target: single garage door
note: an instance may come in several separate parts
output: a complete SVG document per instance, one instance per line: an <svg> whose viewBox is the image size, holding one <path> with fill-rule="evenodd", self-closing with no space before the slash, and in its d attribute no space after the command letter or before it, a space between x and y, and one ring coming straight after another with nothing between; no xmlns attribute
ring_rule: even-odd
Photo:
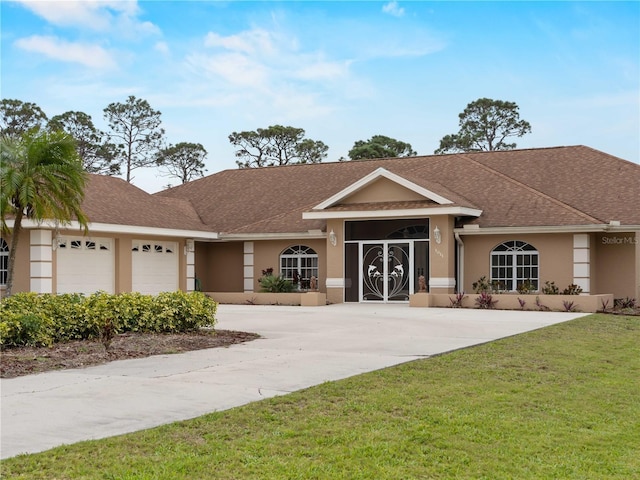
<svg viewBox="0 0 640 480"><path fill-rule="evenodd" d="M178 271L179 265L178 260L177 243L158 240L134 240L132 247L132 290L147 294L156 294L165 291L178 291Z"/></svg>
<svg viewBox="0 0 640 480"><path fill-rule="evenodd" d="M109 293L114 293L115 288L114 281L115 277L114 272L115 267L114 256L114 242L112 238L95 238L64 236L59 240L56 252L57 262L56 271L57 293L79 293L90 294L100 290Z"/></svg>

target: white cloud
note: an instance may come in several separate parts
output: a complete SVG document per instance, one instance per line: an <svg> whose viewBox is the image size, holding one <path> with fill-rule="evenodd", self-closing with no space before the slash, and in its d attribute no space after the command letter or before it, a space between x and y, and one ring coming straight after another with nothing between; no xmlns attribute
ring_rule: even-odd
<svg viewBox="0 0 640 480"><path fill-rule="evenodd" d="M98 45L75 43L70 42L51 36L46 36L35 35L19 39L15 43L16 46L24 50L42 54L53 59L73 63L77 63L91 68L100 69L111 69L116 67L117 63L110 53Z"/></svg>
<svg viewBox="0 0 640 480"><path fill-rule="evenodd" d="M397 17L401 17L404 16L405 12L404 8L400 7L399 6L397 1L392 1L382 6L382 11L384 12Z"/></svg>
<svg viewBox="0 0 640 480"><path fill-rule="evenodd" d="M164 55L169 55L170 51L169 47L167 43L163 41L159 41L155 43L154 48L155 50Z"/></svg>
<svg viewBox="0 0 640 480"><path fill-rule="evenodd" d="M276 48L274 44L274 39L272 34L262 29L254 29L249 31L241 32L237 34L224 37L214 32L209 32L205 38L204 44L208 47L219 47L236 52L241 52L247 54L263 54L272 55L276 52Z"/></svg>
<svg viewBox="0 0 640 480"><path fill-rule="evenodd" d="M130 37L131 33L144 35L160 33L158 27L150 22L140 22L137 17L141 12L136 0L59 0L49 1L17 0L23 6L53 25L64 27L75 27L102 32L115 30Z"/></svg>

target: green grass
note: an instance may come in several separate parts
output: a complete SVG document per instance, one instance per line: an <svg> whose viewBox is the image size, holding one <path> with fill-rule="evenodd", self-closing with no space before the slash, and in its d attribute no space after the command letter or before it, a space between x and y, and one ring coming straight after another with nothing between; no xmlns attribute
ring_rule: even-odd
<svg viewBox="0 0 640 480"><path fill-rule="evenodd" d="M577 320L495 342L319 386L230 410L141 432L54 449L47 452L10 458L2 463L2 478L57 479L406 479L640 479L640 317L593 315Z"/></svg>

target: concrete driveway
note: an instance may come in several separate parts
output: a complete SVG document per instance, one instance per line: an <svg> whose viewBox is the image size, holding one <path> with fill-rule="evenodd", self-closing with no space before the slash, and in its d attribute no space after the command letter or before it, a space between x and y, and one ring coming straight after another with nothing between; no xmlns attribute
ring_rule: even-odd
<svg viewBox="0 0 640 480"><path fill-rule="evenodd" d="M494 340L576 318L585 314L550 312L489 311L466 309L434 309L410 308L405 305L340 304L323 307L250 306L220 305L218 328L256 332L264 338L231 347L113 362L105 365L1 380L1 458L42 451L56 446L127 433L234 407L265 398L284 394L328 381L340 379L425 357Z"/></svg>

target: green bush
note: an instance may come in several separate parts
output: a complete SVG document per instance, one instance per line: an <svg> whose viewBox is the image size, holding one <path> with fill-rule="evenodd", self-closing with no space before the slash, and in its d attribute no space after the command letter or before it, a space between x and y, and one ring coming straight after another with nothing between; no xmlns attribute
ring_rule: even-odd
<svg viewBox="0 0 640 480"><path fill-rule="evenodd" d="M43 295L32 293L19 293L3 300L0 306L0 346L39 345L51 345L52 343L77 339L105 338L105 333L140 332L169 332L176 333L196 330L205 326L214 327L217 304L201 292L193 292L187 293L179 291L162 293L156 296L128 293L113 295L102 292L98 292L87 297L79 294Z"/></svg>
<svg viewBox="0 0 640 480"><path fill-rule="evenodd" d="M294 291L294 286L291 281L281 276L267 275L260 278L261 292L278 293L286 293Z"/></svg>

